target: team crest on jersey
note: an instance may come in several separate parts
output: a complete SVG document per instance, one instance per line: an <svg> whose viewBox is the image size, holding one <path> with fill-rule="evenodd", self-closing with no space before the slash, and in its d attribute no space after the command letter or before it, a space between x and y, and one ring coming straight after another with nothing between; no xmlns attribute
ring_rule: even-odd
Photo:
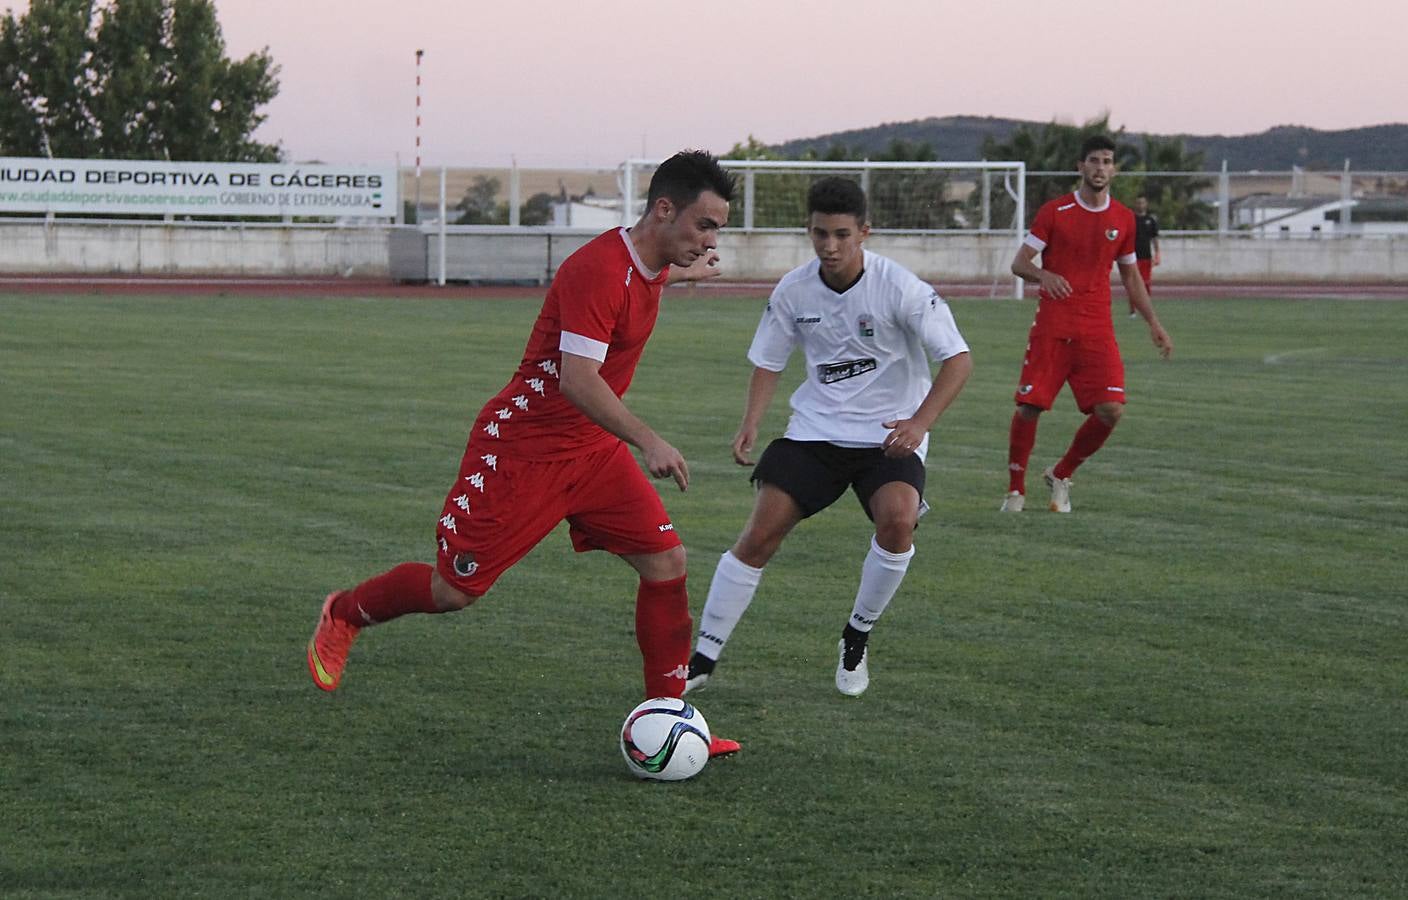
<svg viewBox="0 0 1408 900"><path fill-rule="evenodd" d="M1113 228L1105 230L1105 235L1109 241L1113 241L1117 239L1120 233L1119 229Z"/></svg>
<svg viewBox="0 0 1408 900"><path fill-rule="evenodd" d="M873 337L875 333L873 322L868 316L860 316L857 321L858 333L860 337Z"/></svg>
<svg viewBox="0 0 1408 900"><path fill-rule="evenodd" d="M470 553L459 553L453 559L453 568L457 576L467 578L473 575L478 569L478 563Z"/></svg>

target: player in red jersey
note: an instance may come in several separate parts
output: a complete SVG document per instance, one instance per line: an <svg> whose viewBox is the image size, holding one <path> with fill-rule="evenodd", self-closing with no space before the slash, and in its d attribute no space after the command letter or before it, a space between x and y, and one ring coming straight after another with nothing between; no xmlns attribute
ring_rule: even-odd
<svg viewBox="0 0 1408 900"><path fill-rule="evenodd" d="M693 628L685 585L685 552L659 497L627 445L638 447L652 477L672 477L681 491L687 489L690 473L683 455L622 403L657 317L661 292L667 281L700 279L717 273L716 239L728 216L734 181L710 154L688 150L662 163L651 179L645 212L634 227L614 229L599 236L566 259L554 278L515 375L480 411L437 526L437 565L408 561L349 590L329 594L306 653L315 685L328 692L338 687L348 652L361 629L411 613L445 613L467 608L564 519L577 552L601 549L622 557L640 575L634 627L643 660L646 697L682 696ZM715 738L713 755L738 749L736 742Z"/></svg>
<svg viewBox="0 0 1408 900"><path fill-rule="evenodd" d="M1040 287L1037 314L1030 333L1015 400L1017 405L1009 433L1009 489L1001 510L1019 513L1025 506L1025 477L1040 414L1049 409L1063 385L1069 383L1080 410L1087 415L1064 456L1043 474L1051 492L1050 509L1070 513L1071 476L1079 465L1101 447L1120 419L1125 401L1123 366L1114 333L1111 310L1110 271L1114 263L1133 306L1148 324L1152 340L1164 358L1171 356L1174 343L1160 324L1135 263L1135 218L1130 210L1109 196L1109 185L1116 172L1113 141L1102 135L1085 141L1077 168L1081 178L1077 190L1042 205L1011 266L1012 273ZM1043 265L1034 263L1040 253Z"/></svg>

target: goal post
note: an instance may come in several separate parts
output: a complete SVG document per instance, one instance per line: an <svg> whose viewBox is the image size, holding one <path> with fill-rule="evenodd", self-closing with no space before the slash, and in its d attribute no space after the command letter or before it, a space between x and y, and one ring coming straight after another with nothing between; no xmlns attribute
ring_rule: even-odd
<svg viewBox="0 0 1408 900"><path fill-rule="evenodd" d="M1006 261L1016 252L1025 234L1025 163L1018 161L915 162L790 160L720 160L723 167L737 174L739 190L735 197L730 229L746 232L796 232L804 228L807 191L814 180L827 175L856 179L867 195L872 233L881 235L980 236L1010 245L1010 254L989 273L994 285L1013 276L1012 295L1021 298L1024 284L1007 271ZM622 222L629 226L642 214L649 178L661 160L629 159L621 166Z"/></svg>

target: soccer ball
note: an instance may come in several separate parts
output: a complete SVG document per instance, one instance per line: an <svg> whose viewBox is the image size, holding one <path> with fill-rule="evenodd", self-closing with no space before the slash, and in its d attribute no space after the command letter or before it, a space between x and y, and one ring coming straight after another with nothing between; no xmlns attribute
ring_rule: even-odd
<svg viewBox="0 0 1408 900"><path fill-rule="evenodd" d="M679 781L695 776L703 769L709 758L710 732L705 718L693 705L679 698L662 697L648 700L635 707L627 716L620 731L620 748L631 773L642 780Z"/></svg>

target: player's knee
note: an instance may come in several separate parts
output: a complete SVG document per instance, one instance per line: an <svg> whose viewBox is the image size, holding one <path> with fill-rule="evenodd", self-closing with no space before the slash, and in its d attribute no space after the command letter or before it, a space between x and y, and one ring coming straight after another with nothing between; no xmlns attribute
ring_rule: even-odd
<svg viewBox="0 0 1408 900"><path fill-rule="evenodd" d="M455 587L445 580L437 571L432 573L431 585L432 599L437 609L443 612L451 612L463 609L474 603L477 598Z"/></svg>
<svg viewBox="0 0 1408 900"><path fill-rule="evenodd" d="M653 582L675 580L685 576L687 557L682 544L668 550L644 555L623 557L635 569L643 580Z"/></svg>
<svg viewBox="0 0 1408 900"><path fill-rule="evenodd" d="M1093 411L1096 417L1104 424L1108 427L1114 427L1121 419L1123 412L1123 404L1110 402L1098 404Z"/></svg>
<svg viewBox="0 0 1408 900"><path fill-rule="evenodd" d="M876 542L881 548L890 553L905 553L913 546L913 536L917 523L917 516L900 516L876 521Z"/></svg>
<svg viewBox="0 0 1408 900"><path fill-rule="evenodd" d="M1017 409L1018 414L1024 419L1030 421L1034 421L1040 416L1043 411L1041 408L1030 404L1018 404Z"/></svg>

